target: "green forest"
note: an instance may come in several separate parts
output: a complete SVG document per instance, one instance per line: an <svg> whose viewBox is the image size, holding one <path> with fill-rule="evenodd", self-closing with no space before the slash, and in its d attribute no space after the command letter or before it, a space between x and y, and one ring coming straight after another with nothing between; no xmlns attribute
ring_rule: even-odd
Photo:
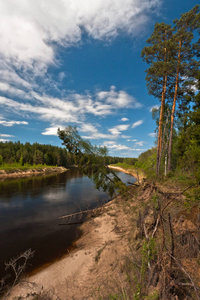
<svg viewBox="0 0 200 300"><path fill-rule="evenodd" d="M13 167L25 166L27 165L32 166L36 165L59 166L69 167L75 164L76 160L75 155L69 152L66 148L49 145L36 143L31 144L27 142L27 143L23 144L19 142L13 142L0 142L0 168L4 168L9 165ZM114 164L120 162L124 162L133 166L138 159L132 158L125 158L106 156L106 164Z"/></svg>

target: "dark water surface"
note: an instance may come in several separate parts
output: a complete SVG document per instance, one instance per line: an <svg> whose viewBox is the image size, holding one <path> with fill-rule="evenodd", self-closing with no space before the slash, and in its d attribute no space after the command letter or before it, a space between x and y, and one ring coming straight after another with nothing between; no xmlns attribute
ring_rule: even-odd
<svg viewBox="0 0 200 300"><path fill-rule="evenodd" d="M22 253L26 250L30 248L35 251L34 257L30 261L29 271L64 255L77 237L77 225L63 226L59 226L59 217L68 214L74 213L84 209L93 208L108 201L109 197L102 191L95 189L93 182L86 176L81 173L78 169L74 169L61 174L46 176L12 180L8 180L0 182L0 279L6 274L4 262ZM133 182L136 180L132 176L119 172L117 172L124 182Z"/></svg>

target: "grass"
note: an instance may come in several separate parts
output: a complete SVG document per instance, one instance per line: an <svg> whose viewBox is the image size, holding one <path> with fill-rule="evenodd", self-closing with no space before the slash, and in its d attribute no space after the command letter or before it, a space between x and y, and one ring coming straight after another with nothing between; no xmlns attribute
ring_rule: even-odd
<svg viewBox="0 0 200 300"><path fill-rule="evenodd" d="M58 167L56 166L48 166L45 164L36 164L32 165L28 164L21 165L20 163L14 163L10 164L6 163L2 163L4 164L0 165L0 170L11 171L15 171L19 170L23 171L35 169L47 168Z"/></svg>
<svg viewBox="0 0 200 300"><path fill-rule="evenodd" d="M125 163L121 163L119 162L116 164L111 164L111 166L121 167L122 168L126 170L132 169L130 170L135 170L135 169L134 165L130 165Z"/></svg>

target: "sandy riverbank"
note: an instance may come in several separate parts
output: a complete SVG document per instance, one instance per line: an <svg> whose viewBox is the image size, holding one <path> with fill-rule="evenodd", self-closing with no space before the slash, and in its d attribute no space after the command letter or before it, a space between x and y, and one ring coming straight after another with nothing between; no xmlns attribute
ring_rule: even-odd
<svg viewBox="0 0 200 300"><path fill-rule="evenodd" d="M129 169L126 170L120 167L116 166L109 165L109 168L111 168L117 171L119 171L123 172L127 174L129 174L136 178L138 182L138 179L139 181L145 178L144 174L141 173L141 171L138 175L137 172L135 170ZM139 178L138 177L139 175Z"/></svg>
<svg viewBox="0 0 200 300"><path fill-rule="evenodd" d="M29 177L33 176L44 175L60 173L67 171L67 169L63 167L51 167L47 168L43 167L45 168L41 168L22 170L19 169L10 171L4 170L0 170L0 181L9 178L18 178Z"/></svg>
<svg viewBox="0 0 200 300"><path fill-rule="evenodd" d="M84 233L77 242L76 249L58 261L40 271L34 275L26 279L26 282L18 284L14 289L8 299L12 299L19 296L24 297L19 299L33 299L32 296L26 297L32 293L47 295L47 294L53 299L98 299L104 290L104 286L112 291L112 286L115 282L115 277L118 282L120 270L120 262L125 253L128 248L128 237L130 230L129 225L129 221L122 208L116 202L120 200L119 197L104 206L102 214L84 223L81 229Z"/></svg>
<svg viewBox="0 0 200 300"><path fill-rule="evenodd" d="M121 204L121 198L119 196L104 206L100 215L85 222L81 227L83 233L81 237L76 243L76 248L70 253L65 256L60 260L41 270L32 276L26 278L26 282L18 284L13 290L8 299L21 296L21 299L34 299L31 295L40 294L47 295L51 297L50 299L98 299L104 292L113 291L113 284L119 283L120 269L121 263L128 248L128 241L131 229L130 221ZM120 168L120 171L128 172Z"/></svg>

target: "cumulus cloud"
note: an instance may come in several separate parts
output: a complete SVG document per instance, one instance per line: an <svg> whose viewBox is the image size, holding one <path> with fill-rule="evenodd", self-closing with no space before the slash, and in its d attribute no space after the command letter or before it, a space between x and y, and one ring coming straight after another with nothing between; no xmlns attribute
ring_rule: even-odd
<svg viewBox="0 0 200 300"><path fill-rule="evenodd" d="M55 126L53 126L48 128L47 127L43 133L42 131L42 135L46 135L57 136L58 127L59 128L62 130L65 128L59 125Z"/></svg>
<svg viewBox="0 0 200 300"><path fill-rule="evenodd" d="M134 123L133 122L132 128L134 128L142 124L143 124L143 120L140 120L138 121Z"/></svg>
<svg viewBox="0 0 200 300"><path fill-rule="evenodd" d="M26 1L20 0L7 0L0 2L0 58L9 65L13 65L18 68L26 68L35 69L38 73L43 71L50 64L55 63L56 49L55 45L60 45L66 47L73 45L80 41L82 37L82 30L94 39L105 40L109 40L114 38L122 31L132 35L136 35L142 31L149 18L151 12L159 6L162 0L94 0L53 0L49 1L33 0Z"/></svg>
<svg viewBox="0 0 200 300"><path fill-rule="evenodd" d="M102 101L104 100L107 104L111 105L115 105L120 108L127 107L132 106L130 107L136 108L140 108L142 105L132 96L128 94L124 91L121 91L117 92L115 86L111 86L110 91L101 91L97 93L97 99L100 99L98 100Z"/></svg>
<svg viewBox="0 0 200 300"><path fill-rule="evenodd" d="M46 95L47 94L41 94L31 91L26 93L26 97L22 98L24 99L20 101L14 100L14 94L12 98L4 97L0 97L0 107L12 108L12 112L19 113L23 112L30 116L38 116L42 120L51 122L51 124L64 123L80 123L85 120L87 115L91 115L101 117L103 117L114 114L117 110L122 109L121 104L118 100L122 91L117 91L116 88L112 97L112 102L110 99L110 91L112 95L113 86L109 91L103 91L96 93L91 93L87 92L86 94L71 93L61 99ZM132 105L136 107L140 105L133 97L125 93L127 100L125 104L124 102L123 109L127 108ZM118 125L114 130L120 132L127 129L129 125ZM2 88L9 91L9 85L5 84L0 85L0 89ZM19 89L12 88L14 90L10 89L10 94L15 91L20 95ZM100 93L104 94L103 98L98 96ZM24 93L22 90L22 95Z"/></svg>
<svg viewBox="0 0 200 300"><path fill-rule="evenodd" d="M126 131L129 127L131 125L118 125L116 126L112 128L111 128L107 130L113 134L113 135L118 136L120 135L122 131Z"/></svg>
<svg viewBox="0 0 200 300"><path fill-rule="evenodd" d="M129 120L129 119L124 117L125 118L123 118L120 120L124 122Z"/></svg>

